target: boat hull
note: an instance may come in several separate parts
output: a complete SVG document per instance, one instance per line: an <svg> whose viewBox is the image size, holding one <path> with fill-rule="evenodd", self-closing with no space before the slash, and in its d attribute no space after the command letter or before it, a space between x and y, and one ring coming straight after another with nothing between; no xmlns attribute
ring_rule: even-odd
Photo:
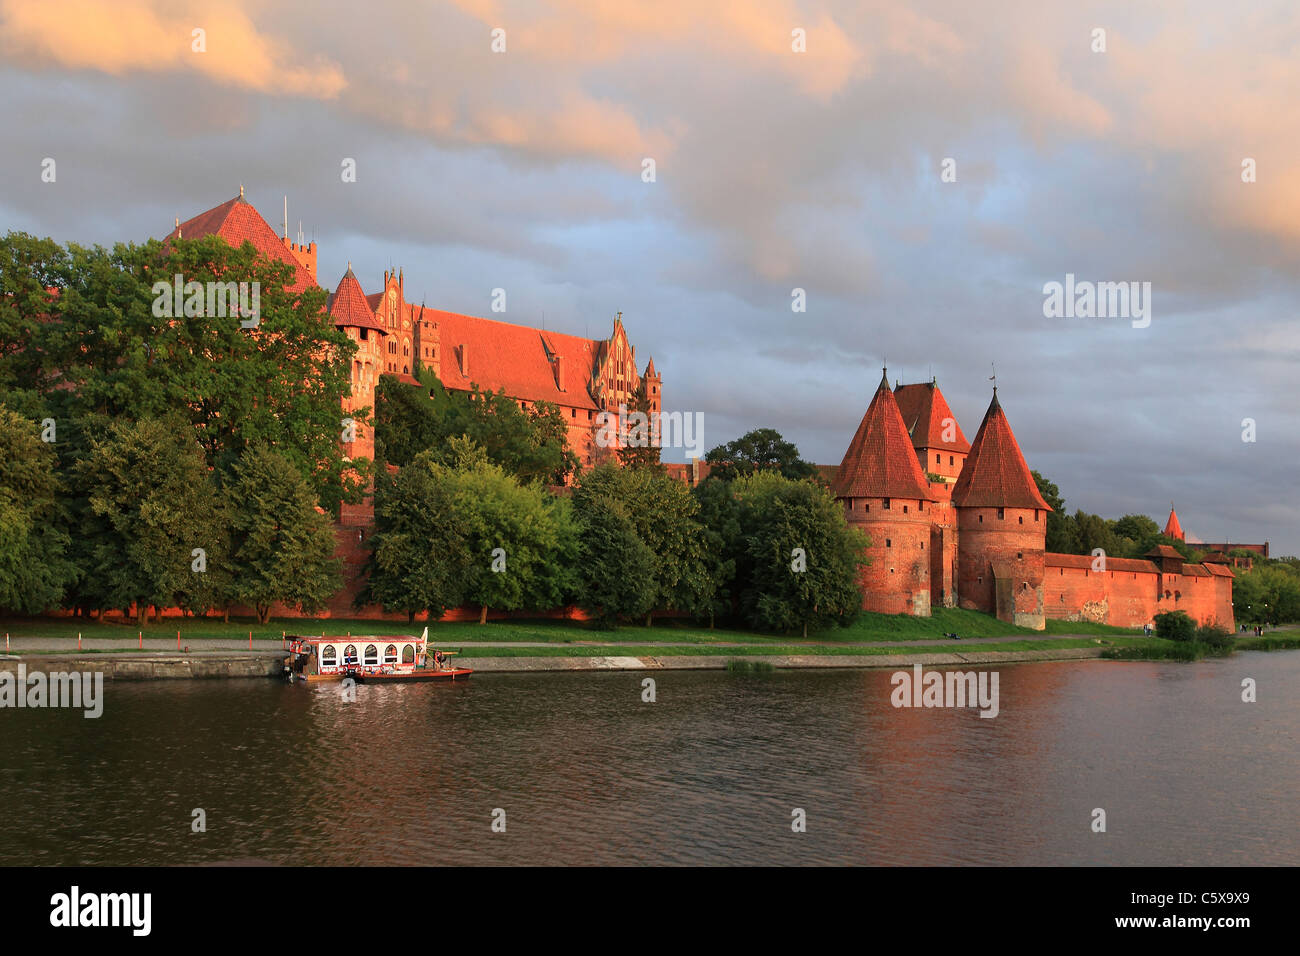
<svg viewBox="0 0 1300 956"><path fill-rule="evenodd" d="M466 679L474 672L466 667L440 670L419 670L407 673L377 674L355 675L354 679L359 683L372 684L388 684L413 683L435 681L453 681Z"/></svg>

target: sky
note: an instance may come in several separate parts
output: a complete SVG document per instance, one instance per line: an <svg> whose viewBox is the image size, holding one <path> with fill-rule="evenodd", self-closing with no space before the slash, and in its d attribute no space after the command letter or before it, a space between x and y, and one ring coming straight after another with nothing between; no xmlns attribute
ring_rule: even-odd
<svg viewBox="0 0 1300 956"><path fill-rule="evenodd" d="M1129 2L672 0L640 5L621 0L371 0L367 4L265 0L0 0L0 227L85 244L142 241L239 193L278 229L286 196L291 230L319 243L319 281L332 290L350 261L367 293L378 290L385 268L403 267L408 301L603 339L620 310L642 369L651 355L663 377L664 409L703 415L705 449L757 427L775 427L816 463L839 463L887 363L891 382L937 381L969 439L975 436L997 374L998 394L1029 464L1059 485L1068 510L1166 517L1172 501L1188 534L1203 541L1270 542L1274 554L1300 554L1297 279L1300 251L1300 8L1292 3ZM1133 282L1150 289L1149 316L1048 314L1045 287L1074 282ZM506 289L506 314L491 312L493 289Z"/></svg>

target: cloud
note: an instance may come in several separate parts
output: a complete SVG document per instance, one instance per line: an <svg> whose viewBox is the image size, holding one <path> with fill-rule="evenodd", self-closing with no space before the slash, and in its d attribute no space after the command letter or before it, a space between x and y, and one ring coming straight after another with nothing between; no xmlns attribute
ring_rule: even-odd
<svg viewBox="0 0 1300 956"><path fill-rule="evenodd" d="M51 65L76 70L92 70L119 76L126 73L194 70L222 85L278 95L307 96L325 99L336 97L347 85L341 67L315 56L307 65L280 56L288 38L270 38L262 34L237 4L151 2L147 0L115 0L111 4L89 0L1 0L0 5L0 42L7 58L32 66Z"/></svg>

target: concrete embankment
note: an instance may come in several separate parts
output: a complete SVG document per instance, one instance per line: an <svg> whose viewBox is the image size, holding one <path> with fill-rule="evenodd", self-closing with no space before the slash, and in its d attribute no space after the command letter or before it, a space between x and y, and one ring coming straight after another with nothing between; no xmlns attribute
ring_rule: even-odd
<svg viewBox="0 0 1300 956"><path fill-rule="evenodd" d="M466 658L464 664L479 673L571 671L712 670L725 669L730 662L741 661L767 664L780 669L845 669L894 668L916 664L928 666L953 666L1091 659L1099 658L1104 648L1071 648L1022 651L1001 653L987 652L868 655L813 655L655 656Z"/></svg>
<svg viewBox="0 0 1300 956"><path fill-rule="evenodd" d="M105 679L130 680L271 677L281 677L286 651L276 650L236 653L174 654L170 656L141 654L45 655L36 654L0 657L0 671L8 671L16 674L20 663L25 665L27 672L102 672Z"/></svg>
<svg viewBox="0 0 1300 956"><path fill-rule="evenodd" d="M867 655L776 655L598 656L564 657L557 656L464 658L464 664L478 673L508 673L681 670L721 670L734 661L759 663L782 669L845 669L890 668L920 664L927 666L986 666L991 664L1092 659L1100 657L1103 648L1064 648L997 653L992 651L981 652ZM101 671L106 679L127 680L282 677L284 650L232 653L213 652L185 655L116 654L0 656L0 671L16 672L21 662L28 672Z"/></svg>

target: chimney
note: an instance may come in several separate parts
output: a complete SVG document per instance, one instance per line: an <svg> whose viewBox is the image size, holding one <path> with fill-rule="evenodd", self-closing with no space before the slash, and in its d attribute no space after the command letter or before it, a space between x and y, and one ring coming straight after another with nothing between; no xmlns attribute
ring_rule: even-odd
<svg viewBox="0 0 1300 956"><path fill-rule="evenodd" d="M553 358L554 371L558 390L562 392L567 391L565 382L563 357L557 354Z"/></svg>

